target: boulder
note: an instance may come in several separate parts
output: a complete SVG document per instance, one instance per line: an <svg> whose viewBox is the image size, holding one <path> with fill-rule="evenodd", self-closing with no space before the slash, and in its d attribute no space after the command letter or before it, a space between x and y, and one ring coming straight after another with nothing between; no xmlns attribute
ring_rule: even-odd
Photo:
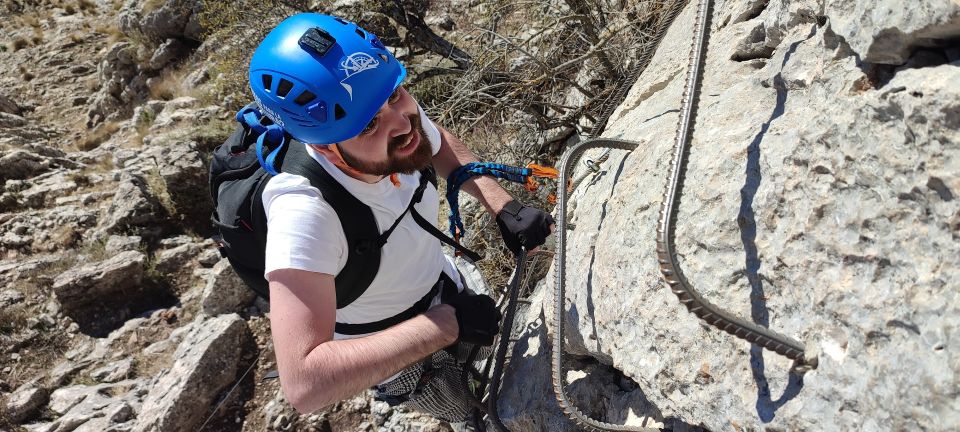
<svg viewBox="0 0 960 432"><path fill-rule="evenodd" d="M132 358L128 357L110 363L100 368L90 372L90 377L95 380L102 383L107 383L116 382L131 377L134 365L134 362Z"/></svg>
<svg viewBox="0 0 960 432"><path fill-rule="evenodd" d="M197 150L199 144L194 141L182 142L172 144L161 160L160 175L166 187L167 191L180 219L191 226L202 228L209 227L209 218L213 210L209 192L208 169L206 165L204 156Z"/></svg>
<svg viewBox="0 0 960 432"><path fill-rule="evenodd" d="M200 252L200 245L193 243L188 243L168 249L164 249L157 252L155 256L156 270L163 274L174 274L183 271L194 257Z"/></svg>
<svg viewBox="0 0 960 432"><path fill-rule="evenodd" d="M125 251L112 256L104 261L82 265L64 272L55 278L53 288L56 297L65 309L77 309L92 303L100 301L104 298L119 295L139 285L143 277L146 256L138 251Z"/></svg>
<svg viewBox="0 0 960 432"><path fill-rule="evenodd" d="M184 78L183 83L186 88L191 89L196 88L208 82L211 77L210 76L209 67L203 66L197 69L190 73Z"/></svg>
<svg viewBox="0 0 960 432"><path fill-rule="evenodd" d="M108 238L105 245L105 251L108 253L117 253L127 251L139 250L142 238L138 236L111 235Z"/></svg>
<svg viewBox="0 0 960 432"><path fill-rule="evenodd" d="M0 127L5 128L13 128L23 126L27 124L26 119L18 115L10 113L4 112L0 112Z"/></svg>
<svg viewBox="0 0 960 432"><path fill-rule="evenodd" d="M133 412L131 406L138 406L145 393L143 388L144 382L139 380L127 380L121 382L89 386L77 385L61 388L50 394L49 409L60 416L45 426L43 430L60 432L75 431L106 431L129 430L129 425L118 426L130 420Z"/></svg>
<svg viewBox="0 0 960 432"><path fill-rule="evenodd" d="M12 99L4 94L0 94L0 112L17 115L21 115L22 111L21 107Z"/></svg>
<svg viewBox="0 0 960 432"><path fill-rule="evenodd" d="M128 110L129 104L146 99L147 92L146 78L141 72L137 62L137 48L129 42L118 42L110 47L107 53L98 64L98 76L101 85L99 90L93 95L87 115L88 120L87 125L92 127L106 121L116 120L124 118L130 114Z"/></svg>
<svg viewBox="0 0 960 432"><path fill-rule="evenodd" d="M156 198L151 194L143 177L124 173L118 186L112 202L107 211L107 217L102 226L107 232L113 234L123 233L153 224L157 221L160 207Z"/></svg>
<svg viewBox="0 0 960 432"><path fill-rule="evenodd" d="M0 173L0 183L10 180L21 180L30 178L46 172L51 168L51 164L48 158L35 153L23 150L14 150L4 153L0 158L0 166L5 167Z"/></svg>
<svg viewBox="0 0 960 432"><path fill-rule="evenodd" d="M155 71L161 70L172 62L185 57L186 53L190 50L189 46L179 39L170 38L158 46L148 61L143 65L146 70Z"/></svg>
<svg viewBox="0 0 960 432"><path fill-rule="evenodd" d="M230 386L238 377L241 358L250 339L249 330L244 322L236 313L208 319L201 318L192 323L189 331L175 352L172 366L159 375L145 399L132 431L169 431L194 430L199 427L215 398Z"/></svg>
<svg viewBox="0 0 960 432"><path fill-rule="evenodd" d="M206 281L201 302L204 313L213 316L228 313L240 312L252 303L256 296L255 292L246 285L233 269L227 259L221 259L213 268Z"/></svg>
<svg viewBox="0 0 960 432"><path fill-rule="evenodd" d="M38 413L39 409L47 402L49 395L49 391L40 386L38 380L32 380L22 385L6 397L6 415L9 421L15 424L21 423Z"/></svg>
<svg viewBox="0 0 960 432"><path fill-rule="evenodd" d="M170 38L182 38L200 41L204 31L199 22L199 14L202 10L203 2L194 0L163 0L156 2L144 2L137 0L128 0L119 14L119 27L122 32L128 35L144 36L154 41L163 41Z"/></svg>

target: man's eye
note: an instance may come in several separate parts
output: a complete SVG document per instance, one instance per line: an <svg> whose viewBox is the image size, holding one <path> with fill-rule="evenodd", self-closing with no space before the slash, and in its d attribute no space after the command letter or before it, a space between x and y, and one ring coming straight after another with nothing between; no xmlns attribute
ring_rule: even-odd
<svg viewBox="0 0 960 432"><path fill-rule="evenodd" d="M375 116L360 133L361 135L365 135L370 133L375 129L378 122L378 117L380 116Z"/></svg>
<svg viewBox="0 0 960 432"><path fill-rule="evenodd" d="M399 86L391 95L388 100L389 103L395 103L400 97L401 95L401 91Z"/></svg>

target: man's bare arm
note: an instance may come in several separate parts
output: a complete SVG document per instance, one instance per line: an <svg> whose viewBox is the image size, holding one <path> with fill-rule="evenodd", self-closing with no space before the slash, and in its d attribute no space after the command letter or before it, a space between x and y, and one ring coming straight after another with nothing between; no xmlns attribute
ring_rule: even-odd
<svg viewBox="0 0 960 432"><path fill-rule="evenodd" d="M393 375L408 366L453 343L458 338L458 327L454 309L448 305L439 305L422 314L374 335L354 339L333 341L336 310L336 296L333 275L288 269L270 272L271 327L282 387L287 400L298 410L305 413L313 411L359 393Z"/></svg>
<svg viewBox="0 0 960 432"><path fill-rule="evenodd" d="M455 169L470 162L478 162L477 157L454 135L442 127L438 126L442 138L439 152L434 157L434 165L439 175L446 177ZM462 189L479 200L494 218L506 204L513 199L511 195L503 189L493 177L487 176L474 176L462 184Z"/></svg>

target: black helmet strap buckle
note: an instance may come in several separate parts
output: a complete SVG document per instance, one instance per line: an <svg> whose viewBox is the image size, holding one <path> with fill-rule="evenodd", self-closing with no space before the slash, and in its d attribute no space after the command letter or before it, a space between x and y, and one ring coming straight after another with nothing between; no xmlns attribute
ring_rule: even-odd
<svg viewBox="0 0 960 432"><path fill-rule="evenodd" d="M298 42L301 47L309 51L312 51L320 56L324 55L335 45L336 41L333 36L324 30L319 28L310 28L302 35Z"/></svg>

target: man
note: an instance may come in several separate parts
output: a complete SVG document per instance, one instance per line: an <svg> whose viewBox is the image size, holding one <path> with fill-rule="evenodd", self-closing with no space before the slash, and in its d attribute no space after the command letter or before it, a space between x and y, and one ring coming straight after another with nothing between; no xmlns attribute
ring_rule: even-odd
<svg viewBox="0 0 960 432"><path fill-rule="evenodd" d="M420 181L420 170L432 164L441 177L476 159L455 136L432 122L401 84L407 72L375 36L345 20L318 14L300 14L282 21L262 42L251 59L250 84L261 112L306 146L309 156L352 195L371 208L381 231L398 223L381 252L381 264L370 286L353 303L338 309L335 279L349 255L342 224L323 196L305 177L284 172L272 178L262 193L268 224L265 277L269 281L272 333L282 387L288 401L300 412L311 412L377 385L379 398L419 408L451 423L465 420L470 407L464 406L462 388L451 381L460 374L453 357L445 351L459 341L491 345L501 317L490 297L471 293L452 260L443 254L439 242L404 213ZM494 215L509 248L517 253L522 245L530 249L542 244L551 229L552 217L539 210L520 206L491 177L474 177L462 186ZM383 330L358 334L344 334L334 329L373 323L386 323L419 305L430 307ZM437 221L439 198L435 187L429 186L414 209L427 220ZM456 293L444 304L433 288L444 281Z"/></svg>

